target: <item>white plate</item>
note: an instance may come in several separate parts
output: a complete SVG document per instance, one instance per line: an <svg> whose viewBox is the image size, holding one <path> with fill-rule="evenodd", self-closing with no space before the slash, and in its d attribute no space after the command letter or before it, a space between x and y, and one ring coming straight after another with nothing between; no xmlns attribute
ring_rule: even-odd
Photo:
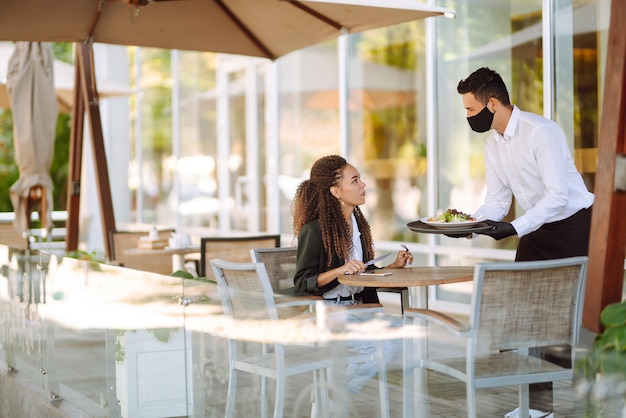
<svg viewBox="0 0 626 418"><path fill-rule="evenodd" d="M432 217L426 217L421 219L421 222L432 227L441 229L452 228L456 229L469 228L485 220L484 218L480 218L476 220L472 221L454 222L432 221L427 220Z"/></svg>

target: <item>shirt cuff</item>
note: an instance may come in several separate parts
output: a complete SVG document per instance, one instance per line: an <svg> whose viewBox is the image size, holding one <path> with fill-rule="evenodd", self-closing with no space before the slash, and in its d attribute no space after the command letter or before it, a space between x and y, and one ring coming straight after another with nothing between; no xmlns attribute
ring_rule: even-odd
<svg viewBox="0 0 626 418"><path fill-rule="evenodd" d="M526 220L525 218L521 217L512 221L511 223L514 228L516 232L518 237L521 237L533 231L530 225Z"/></svg>

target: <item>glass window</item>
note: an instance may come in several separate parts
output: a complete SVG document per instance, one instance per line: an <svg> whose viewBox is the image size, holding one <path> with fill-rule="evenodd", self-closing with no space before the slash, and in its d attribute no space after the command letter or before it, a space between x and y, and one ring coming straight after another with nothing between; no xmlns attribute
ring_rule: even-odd
<svg viewBox="0 0 626 418"><path fill-rule="evenodd" d="M140 69L131 80L131 86L142 93L133 97L135 117L132 121L134 128L140 122L140 129L135 130L135 147L131 152L129 185L132 195L131 211L136 214L132 221L147 223L163 222L157 218L161 208L167 208L167 199L172 187L171 179L165 177L167 163L172 154L171 115L171 89L172 81L170 51L152 48L137 49L134 57ZM122 213L120 221L126 217Z"/></svg>
<svg viewBox="0 0 626 418"><path fill-rule="evenodd" d="M168 212L177 217L179 226L215 227L217 218L217 208L216 153L217 136L216 107L216 77L217 55L212 53L201 53L185 51L179 51L176 55L178 59L177 87L176 91L179 105L175 110L179 123L173 125L178 128L174 134L178 145L173 149L172 162L166 175L168 179L176 179L176 194L170 194L168 201ZM174 217L170 223L174 223Z"/></svg>
<svg viewBox="0 0 626 418"><path fill-rule="evenodd" d="M456 91L458 82L480 67L490 67L501 75L508 88L512 103L524 110L543 114L542 3L535 0L520 2L493 2L489 1L453 2L458 17L454 20L439 20L437 34L437 135L438 187L437 210L454 208L470 214L481 205L485 191L483 150L486 134L473 133L467 123L461 97ZM479 237L472 240L454 239L441 236L441 243L447 245L468 246L514 250L517 246L517 238L495 241L488 237ZM505 220L510 222L522 212L514 204Z"/></svg>
<svg viewBox="0 0 626 418"><path fill-rule="evenodd" d="M289 235L293 231L290 207L295 191L301 180L308 177L309 170L316 159L329 154L339 154L341 150L339 124L338 75L338 63L337 42L333 41L314 46L286 55L278 60L279 126L280 154L278 186L280 190L279 199L280 215L280 231Z"/></svg>
<svg viewBox="0 0 626 418"><path fill-rule="evenodd" d="M349 159L357 164L367 185L368 198L365 208L374 238L379 241L411 241L420 236L408 230L405 224L415 220L426 201L426 160L424 72L425 42L424 20L349 35L348 57Z"/></svg>
<svg viewBox="0 0 626 418"><path fill-rule="evenodd" d="M559 65L554 67L555 89L555 120L563 127L574 151L575 162L589 189L593 190L597 165L597 150L600 125L600 116L605 62L609 21L610 0L602 0L594 2L584 1L561 0L556 2L555 13L555 59Z"/></svg>

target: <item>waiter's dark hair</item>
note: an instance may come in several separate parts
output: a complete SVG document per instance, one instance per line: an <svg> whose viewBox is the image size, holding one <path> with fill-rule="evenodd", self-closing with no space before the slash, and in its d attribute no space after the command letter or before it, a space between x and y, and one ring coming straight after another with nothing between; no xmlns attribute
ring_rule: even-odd
<svg viewBox="0 0 626 418"><path fill-rule="evenodd" d="M465 79L460 81L457 87L458 94L472 93L476 99L485 106L491 97L498 99L503 106L510 106L510 101L507 88L500 75L496 72L486 67L483 67L476 70Z"/></svg>

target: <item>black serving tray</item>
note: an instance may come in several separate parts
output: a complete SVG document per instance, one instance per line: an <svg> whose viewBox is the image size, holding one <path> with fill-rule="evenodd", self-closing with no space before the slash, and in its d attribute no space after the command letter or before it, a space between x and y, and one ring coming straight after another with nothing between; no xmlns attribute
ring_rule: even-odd
<svg viewBox="0 0 626 418"><path fill-rule="evenodd" d="M484 222L480 222L470 226L461 227L457 228L437 228L433 226L427 224L421 221L414 221L407 224L408 228L413 231L419 233L442 234L468 234L488 231L494 227Z"/></svg>

